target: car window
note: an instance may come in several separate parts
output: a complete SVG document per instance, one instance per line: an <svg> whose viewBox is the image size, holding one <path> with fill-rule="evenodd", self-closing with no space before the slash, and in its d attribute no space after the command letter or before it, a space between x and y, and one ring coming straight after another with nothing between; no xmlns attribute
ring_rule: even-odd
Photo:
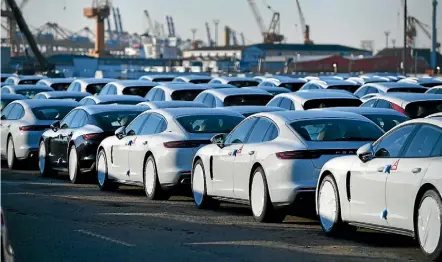
<svg viewBox="0 0 442 262"><path fill-rule="evenodd" d="M202 103L204 103L204 101L207 95L206 93L201 93L201 94L197 96L194 100L194 101Z"/></svg>
<svg viewBox="0 0 442 262"><path fill-rule="evenodd" d="M375 107L375 105L377 101L377 99L374 99L370 100L361 105L361 107Z"/></svg>
<svg viewBox="0 0 442 262"><path fill-rule="evenodd" d="M35 117L40 120L60 120L64 118L74 107L74 106L43 106L39 107L35 107L31 109Z"/></svg>
<svg viewBox="0 0 442 262"><path fill-rule="evenodd" d="M224 133L226 134L232 131L244 118L236 116L211 114L209 115L197 114L199 115L192 115L177 117L176 119L183 129L189 133L211 133L215 134Z"/></svg>
<svg viewBox="0 0 442 262"><path fill-rule="evenodd" d="M258 119L254 117L249 119L248 119L241 123L230 133L226 139L226 144L245 143L245 142L250 131Z"/></svg>
<svg viewBox="0 0 442 262"><path fill-rule="evenodd" d="M178 91L174 91L171 95L172 100L187 101L192 101L204 90L176 90Z"/></svg>
<svg viewBox="0 0 442 262"><path fill-rule="evenodd" d="M370 94L379 93L378 89L374 87L372 87L370 86L367 91L366 94Z"/></svg>
<svg viewBox="0 0 442 262"><path fill-rule="evenodd" d="M100 92L98 95L107 95L109 90L109 86L107 84Z"/></svg>
<svg viewBox="0 0 442 262"><path fill-rule="evenodd" d="M277 97L273 99L266 105L268 106L279 107L280 103L281 103L282 99L281 97Z"/></svg>
<svg viewBox="0 0 442 262"><path fill-rule="evenodd" d="M237 106L254 105L258 105L256 106L262 105L266 105L273 97L270 95L266 95L246 94L248 95L245 94L241 95L233 95L227 96L224 100L224 106Z"/></svg>
<svg viewBox="0 0 442 262"><path fill-rule="evenodd" d="M438 146L438 142L442 136L442 132L439 128L429 125L424 125L418 130L416 134L411 141L405 152L403 157L409 158L413 158L430 157L436 146ZM440 148L439 151L440 154Z"/></svg>
<svg viewBox="0 0 442 262"><path fill-rule="evenodd" d="M9 120L17 120L22 118L24 114L24 110L23 106L19 104L15 104L15 107L12 109L7 118Z"/></svg>
<svg viewBox="0 0 442 262"><path fill-rule="evenodd" d="M393 108L390 102L382 99L378 99L378 101L376 105L376 108L389 108L389 109Z"/></svg>
<svg viewBox="0 0 442 262"><path fill-rule="evenodd" d="M356 91L355 94L357 97L361 97L365 95L368 90L369 87L365 86L366 87L363 87L358 90L357 89L357 93Z"/></svg>
<svg viewBox="0 0 442 262"><path fill-rule="evenodd" d="M265 138L269 138L270 137L266 135L269 129L273 124L269 119L262 117L261 117L255 125L252 130L248 139L247 138L247 143L258 143L265 142L264 140Z"/></svg>
<svg viewBox="0 0 442 262"><path fill-rule="evenodd" d="M78 112L75 116L71 122L70 128L75 128L82 127L86 121L84 120L87 119L87 113L83 110L78 110Z"/></svg>
<svg viewBox="0 0 442 262"><path fill-rule="evenodd" d="M60 128L69 128L72 124L72 122L75 116L78 112L80 110L73 110L62 120L60 124Z"/></svg>
<svg viewBox="0 0 442 262"><path fill-rule="evenodd" d="M34 96L33 100L34 99L43 99L46 97L44 95L41 94Z"/></svg>
<svg viewBox="0 0 442 262"><path fill-rule="evenodd" d="M159 90L158 88L154 88L152 89L148 92L146 97L148 100L149 101L153 101L154 96L155 97L157 90Z"/></svg>
<svg viewBox="0 0 442 262"><path fill-rule="evenodd" d="M164 90L160 89L157 89L156 94L155 92L155 96L154 96L152 101L163 101L164 99Z"/></svg>
<svg viewBox="0 0 442 262"><path fill-rule="evenodd" d="M386 136L380 141L379 141L374 144L375 152L375 156L381 158L392 158L399 157L402 149L405 144L413 131L416 127L416 125L407 125L399 128L393 131Z"/></svg>
<svg viewBox="0 0 442 262"><path fill-rule="evenodd" d="M289 110L293 108L293 103L290 99L286 98L283 98L279 106L279 107Z"/></svg>
<svg viewBox="0 0 442 262"><path fill-rule="evenodd" d="M1 93L6 94L10 93L10 92L9 88L2 88L1 91Z"/></svg>
<svg viewBox="0 0 442 262"><path fill-rule="evenodd" d="M150 115L151 114L144 114L136 118L126 127L127 135L138 135L141 127L143 125Z"/></svg>
<svg viewBox="0 0 442 262"><path fill-rule="evenodd" d="M115 95L117 94L117 90L115 86L114 85L110 85L109 88L109 89L107 94L110 95Z"/></svg>
<svg viewBox="0 0 442 262"><path fill-rule="evenodd" d="M86 90L86 92L88 92L93 95L100 93L100 92L106 84L107 83L93 83L95 84L91 84L87 85ZM82 90L77 90L80 91Z"/></svg>
<svg viewBox="0 0 442 262"><path fill-rule="evenodd" d="M7 119L8 116L11 111L15 105L15 104L16 103L7 105L1 113L2 113L2 117L3 119Z"/></svg>
<svg viewBox="0 0 442 262"><path fill-rule="evenodd" d="M405 121L410 120L404 114L403 116L397 115L383 115L367 114L362 115L366 117L375 123L379 126L386 132L387 132L397 125Z"/></svg>
<svg viewBox="0 0 442 262"><path fill-rule="evenodd" d="M151 113L149 117L145 124L142 127L140 133L140 135L149 135L158 133L160 132L157 132L158 127L160 127L162 121L165 121L163 117L160 115L155 113ZM162 131L161 132L165 130L158 129Z"/></svg>
<svg viewBox="0 0 442 262"><path fill-rule="evenodd" d="M218 80L213 80L209 82L215 84L219 84L222 83Z"/></svg>
<svg viewBox="0 0 442 262"><path fill-rule="evenodd" d="M272 122L271 126L269 128L266 133L264 137L263 142L270 141L274 140L279 134L278 127L277 129L276 125Z"/></svg>
<svg viewBox="0 0 442 262"><path fill-rule="evenodd" d="M215 99L213 95L209 94L208 93L203 103L207 105L209 107L215 107Z"/></svg>

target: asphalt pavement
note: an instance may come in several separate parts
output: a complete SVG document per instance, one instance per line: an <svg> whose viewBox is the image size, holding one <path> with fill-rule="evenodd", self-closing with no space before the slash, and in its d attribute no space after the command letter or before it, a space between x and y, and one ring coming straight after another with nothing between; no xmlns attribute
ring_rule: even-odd
<svg viewBox="0 0 442 262"><path fill-rule="evenodd" d="M5 214L11 243L14 249L16 261L190 261L319 261L422 261L424 258L414 240L406 237L370 231L361 230L342 239L329 238L323 234L315 218L288 216L282 224L263 224L255 222L248 207L223 203L218 210L198 210L190 197L173 197L168 201L148 201L142 189L131 187L122 187L116 192L101 192L95 184L72 185L65 174L55 178L41 178L36 170L9 171L3 168L1 172L1 201Z"/></svg>

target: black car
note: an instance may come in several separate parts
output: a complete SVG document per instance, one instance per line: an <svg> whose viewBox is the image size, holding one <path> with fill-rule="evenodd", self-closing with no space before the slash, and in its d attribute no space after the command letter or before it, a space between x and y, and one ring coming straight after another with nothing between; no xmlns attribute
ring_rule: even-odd
<svg viewBox="0 0 442 262"><path fill-rule="evenodd" d="M70 179L72 183L79 183L87 179L85 173L95 170L96 152L99 145L103 139L114 134L115 130L130 123L135 117L147 109L146 107L133 105L89 105L77 107L64 117L62 121L57 121L52 124L50 129L43 133L39 145L39 171L44 176L52 175L59 171L68 171Z"/></svg>

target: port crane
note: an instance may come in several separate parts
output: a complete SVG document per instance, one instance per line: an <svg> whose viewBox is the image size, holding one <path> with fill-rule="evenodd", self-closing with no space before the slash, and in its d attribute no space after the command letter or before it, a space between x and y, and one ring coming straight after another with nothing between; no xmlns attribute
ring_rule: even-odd
<svg viewBox="0 0 442 262"><path fill-rule="evenodd" d="M272 44L275 43L281 43L284 39L284 35L280 34L280 13L275 11L269 6L266 7L271 10L273 13L272 19L269 26L268 30L266 30L262 17L254 0L247 0L250 7L252 11L259 28L260 31L263 37L263 42Z"/></svg>
<svg viewBox="0 0 442 262"><path fill-rule="evenodd" d="M416 38L417 34L417 27L419 27L424 34L431 40L432 39L432 35L429 31L429 25L426 24L422 22L416 18L412 16L408 16L407 19L407 32L406 32L409 43L412 46L414 46L414 39ZM440 43L436 43L436 49L439 50L440 48Z"/></svg>
<svg viewBox="0 0 442 262"><path fill-rule="evenodd" d="M208 45L212 47L212 45L213 47L215 43L214 42L212 39L210 30L209 23L207 22L205 22L205 24L207 35L208 41Z"/></svg>
<svg viewBox="0 0 442 262"><path fill-rule="evenodd" d="M299 15L301 27L302 27L303 36L304 40L304 44L313 44L313 42L310 38L310 26L306 24L305 18L301 8L299 0L296 0L297 7Z"/></svg>
<svg viewBox="0 0 442 262"><path fill-rule="evenodd" d="M105 39L104 20L109 17L110 13L110 3L106 0L94 0L92 7L86 8L83 9L83 13L85 17L96 20L95 47L91 54L93 56L99 57L105 55ZM119 13L117 8L117 17L119 17ZM118 29L122 29L121 27Z"/></svg>

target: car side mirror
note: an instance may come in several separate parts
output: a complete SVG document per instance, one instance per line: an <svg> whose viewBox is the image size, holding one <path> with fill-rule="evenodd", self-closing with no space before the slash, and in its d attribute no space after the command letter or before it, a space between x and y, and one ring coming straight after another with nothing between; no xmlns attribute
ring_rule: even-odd
<svg viewBox="0 0 442 262"><path fill-rule="evenodd" d="M53 122L50 126L51 129L55 132L57 132L60 128L60 121L56 120L58 121Z"/></svg>
<svg viewBox="0 0 442 262"><path fill-rule="evenodd" d="M225 134L218 134L214 136L210 139L210 140L212 144L216 144L217 145L221 148L223 148L225 144Z"/></svg>
<svg viewBox="0 0 442 262"><path fill-rule="evenodd" d="M127 135L126 132L126 127L124 126L122 126L118 128L115 132L115 134L118 139L122 139L123 138Z"/></svg>
<svg viewBox="0 0 442 262"><path fill-rule="evenodd" d="M365 163L369 161L374 158L374 152L373 147L371 143L369 143L359 148L356 153L360 160Z"/></svg>

